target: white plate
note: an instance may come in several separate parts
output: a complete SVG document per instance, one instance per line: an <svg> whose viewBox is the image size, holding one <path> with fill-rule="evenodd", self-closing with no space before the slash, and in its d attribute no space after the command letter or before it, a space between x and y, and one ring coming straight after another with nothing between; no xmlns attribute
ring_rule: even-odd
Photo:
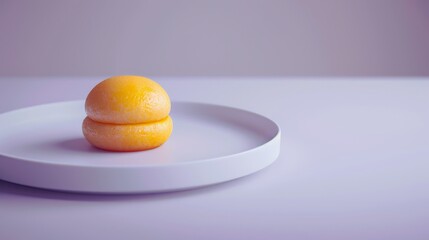
<svg viewBox="0 0 429 240"><path fill-rule="evenodd" d="M173 102L171 115L173 119L174 129L171 138L161 147L147 151L124 153L102 151L90 146L83 137L81 130L81 124L85 114L83 100L42 105L8 112L0 115L0 179L25 185L54 190L97 193L136 193L169 191L194 188L232 180L256 172L271 164L278 156L280 148L280 130L277 124L267 118L257 114L234 108L216 105L197 103Z"/></svg>

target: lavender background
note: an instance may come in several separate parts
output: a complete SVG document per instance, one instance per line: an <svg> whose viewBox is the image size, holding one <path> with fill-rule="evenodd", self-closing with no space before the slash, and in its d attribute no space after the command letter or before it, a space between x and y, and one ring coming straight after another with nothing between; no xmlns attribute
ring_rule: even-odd
<svg viewBox="0 0 429 240"><path fill-rule="evenodd" d="M75 194L49 191L22 186L0 180L0 239L26 240L31 239L310 239L429 240L429 156L429 107L429 42L429 2L421 0L305 1L242 0L196 1L82 1L22 1L0 0L0 113L24 107L52 102L83 99L95 84L109 75L124 74L150 75L164 86L174 100L205 102L228 105L260 113L276 121L282 128L282 146L280 158L270 167L258 173L236 181L196 190L158 194L116 196ZM365 76L350 81L349 77L329 78L343 76ZM297 78L289 76L316 76L308 78ZM396 76L383 78L366 76ZM408 76L424 76L416 79Z"/></svg>
<svg viewBox="0 0 429 240"><path fill-rule="evenodd" d="M246 76L262 75L267 76L336 76L340 75L353 76L381 75L396 76L429 76L429 2L421 0L381 0L345 1L337 0L315 1L260 1L254 0L186 1L111 1L80 0L74 1L23 1L1 0L0 8L0 76L79 76L129 74L187 76L192 75L209 76L213 75Z"/></svg>

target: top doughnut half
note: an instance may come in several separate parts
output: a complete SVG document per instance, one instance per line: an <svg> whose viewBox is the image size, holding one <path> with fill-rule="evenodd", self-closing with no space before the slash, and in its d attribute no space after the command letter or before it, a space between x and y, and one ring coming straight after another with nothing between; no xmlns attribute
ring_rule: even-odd
<svg viewBox="0 0 429 240"><path fill-rule="evenodd" d="M103 123L120 124L132 124L152 122L161 120L168 116L171 108L170 98L164 89L156 82L147 78L138 76L115 76L107 79L99 83L91 90L86 99L85 105L85 109L88 117L95 121Z"/></svg>

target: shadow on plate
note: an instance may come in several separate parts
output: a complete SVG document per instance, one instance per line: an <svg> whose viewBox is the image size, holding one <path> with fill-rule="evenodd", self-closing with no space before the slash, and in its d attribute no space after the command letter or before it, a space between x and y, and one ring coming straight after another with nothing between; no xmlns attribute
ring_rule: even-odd
<svg viewBox="0 0 429 240"><path fill-rule="evenodd" d="M57 142L54 143L56 147L71 151L84 152L103 152L105 151L96 148L91 145L83 138L76 138L72 139L69 139Z"/></svg>

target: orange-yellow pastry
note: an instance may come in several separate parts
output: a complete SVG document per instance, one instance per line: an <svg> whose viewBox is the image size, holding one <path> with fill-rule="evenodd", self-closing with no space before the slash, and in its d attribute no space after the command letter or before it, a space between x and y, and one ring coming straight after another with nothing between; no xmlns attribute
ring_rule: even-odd
<svg viewBox="0 0 429 240"><path fill-rule="evenodd" d="M135 151L151 149L159 146L165 142L171 134L173 126L172 120L169 115L171 105L169 97L164 89L157 83L147 78L138 76L117 76L105 80L96 85L91 91L88 96L85 103L85 108L87 115L83 122L82 127L83 133L88 142L97 147L105 150L116 151Z"/></svg>
<svg viewBox="0 0 429 240"><path fill-rule="evenodd" d="M88 95L85 104L85 109L88 117L98 122L124 124L139 123L150 122L160 120L169 115L171 106L169 97L164 89L156 82L147 78L138 76L117 76L106 79L95 86Z"/></svg>
<svg viewBox="0 0 429 240"><path fill-rule="evenodd" d="M99 148L114 151L135 151L155 148L167 141L172 131L172 120L168 115L167 117L159 121L149 123L133 124L114 124L102 123L94 121L88 117L85 118L83 124L83 133L87 140L93 145Z"/></svg>

